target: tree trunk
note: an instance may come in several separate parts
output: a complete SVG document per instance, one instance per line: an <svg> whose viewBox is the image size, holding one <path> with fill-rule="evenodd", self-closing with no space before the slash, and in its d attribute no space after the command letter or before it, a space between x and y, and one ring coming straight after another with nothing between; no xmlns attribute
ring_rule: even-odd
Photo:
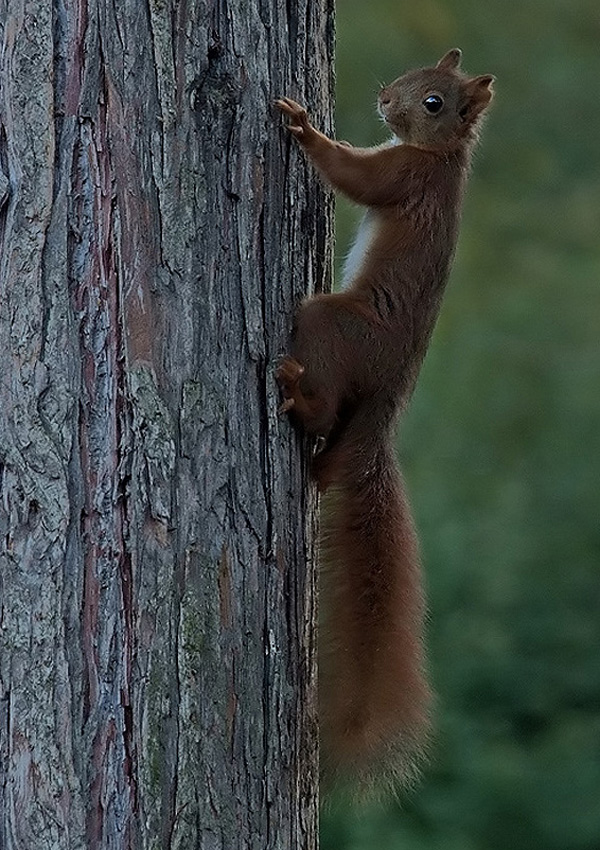
<svg viewBox="0 0 600 850"><path fill-rule="evenodd" d="M0 533L3 547L0 577L0 847L4 850L148 848L314 848L316 801L314 495L307 483L305 453L286 420L278 418L274 365L287 346L294 308L302 294L329 283L332 205L288 139L271 105L277 95L288 94L309 104L318 124L328 129L332 92L332 0L212 0L0 0L0 287Z"/></svg>

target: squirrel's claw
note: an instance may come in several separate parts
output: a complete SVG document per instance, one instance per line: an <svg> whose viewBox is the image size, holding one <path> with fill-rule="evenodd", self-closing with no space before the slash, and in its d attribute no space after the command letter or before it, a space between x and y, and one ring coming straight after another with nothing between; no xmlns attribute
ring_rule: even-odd
<svg viewBox="0 0 600 850"><path fill-rule="evenodd" d="M294 398L290 397L285 399L278 409L278 414L283 415L289 412L294 408L295 402Z"/></svg>
<svg viewBox="0 0 600 850"><path fill-rule="evenodd" d="M307 110L302 106L290 98L283 97L276 100L275 104L279 110L285 114L289 118L291 123L286 128L296 136L301 136L305 130L309 125Z"/></svg>
<svg viewBox="0 0 600 850"><path fill-rule="evenodd" d="M290 412L295 406L296 402L293 394L300 379L305 370L304 368L295 358L287 356L281 362L275 373L275 377L284 394L284 399L278 411L280 415Z"/></svg>
<svg viewBox="0 0 600 850"><path fill-rule="evenodd" d="M274 102L281 110L290 114L306 114L306 109L290 98L285 97L281 97Z"/></svg>
<svg viewBox="0 0 600 850"><path fill-rule="evenodd" d="M275 377L280 386L284 387L293 387L297 384L305 369L295 358L287 356L283 358L275 373Z"/></svg>

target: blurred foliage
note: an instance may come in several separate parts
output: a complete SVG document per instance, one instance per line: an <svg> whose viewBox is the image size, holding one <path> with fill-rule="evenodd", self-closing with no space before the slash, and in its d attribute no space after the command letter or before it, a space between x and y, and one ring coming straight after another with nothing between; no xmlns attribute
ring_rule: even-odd
<svg viewBox="0 0 600 850"><path fill-rule="evenodd" d="M400 453L421 538L431 614L428 638L431 672L437 694L436 740L423 781L407 798L368 810L338 808L322 814L322 850L596 850L600 845L600 114L595 101L600 75L600 8L594 0L492 0L485 4L469 0L338 0L337 110L338 137L364 146L383 141L386 133L373 111L380 80L388 82L410 67L433 63L450 47L461 46L466 70L497 75L495 100L476 158L465 207L458 253L443 309L411 406L401 428ZM338 202L338 259L348 247L358 211Z"/></svg>

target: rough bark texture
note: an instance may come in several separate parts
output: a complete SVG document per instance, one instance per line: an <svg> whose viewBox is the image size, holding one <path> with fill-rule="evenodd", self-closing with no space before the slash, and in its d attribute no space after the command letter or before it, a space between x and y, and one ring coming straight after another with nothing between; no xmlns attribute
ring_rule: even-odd
<svg viewBox="0 0 600 850"><path fill-rule="evenodd" d="M318 123L327 128L331 99L332 0L0 0L0 536L0 847L4 850L78 850L82 848L314 848L316 809L314 500L298 440L278 414L273 365L286 347L294 306L305 291L322 287L329 275L330 203L287 137L270 104L282 92L309 103Z"/></svg>

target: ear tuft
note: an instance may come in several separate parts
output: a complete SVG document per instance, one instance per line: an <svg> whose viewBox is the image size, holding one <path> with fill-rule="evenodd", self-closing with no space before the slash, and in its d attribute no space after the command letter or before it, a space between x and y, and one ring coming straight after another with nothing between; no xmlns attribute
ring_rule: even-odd
<svg viewBox="0 0 600 850"><path fill-rule="evenodd" d="M485 75L481 75L472 79L471 82L474 90L480 90L489 89L495 81L495 75L487 74Z"/></svg>
<svg viewBox="0 0 600 850"><path fill-rule="evenodd" d="M435 67L439 69L455 70L459 68L462 56L462 51L458 48L454 48L447 52L439 61Z"/></svg>

